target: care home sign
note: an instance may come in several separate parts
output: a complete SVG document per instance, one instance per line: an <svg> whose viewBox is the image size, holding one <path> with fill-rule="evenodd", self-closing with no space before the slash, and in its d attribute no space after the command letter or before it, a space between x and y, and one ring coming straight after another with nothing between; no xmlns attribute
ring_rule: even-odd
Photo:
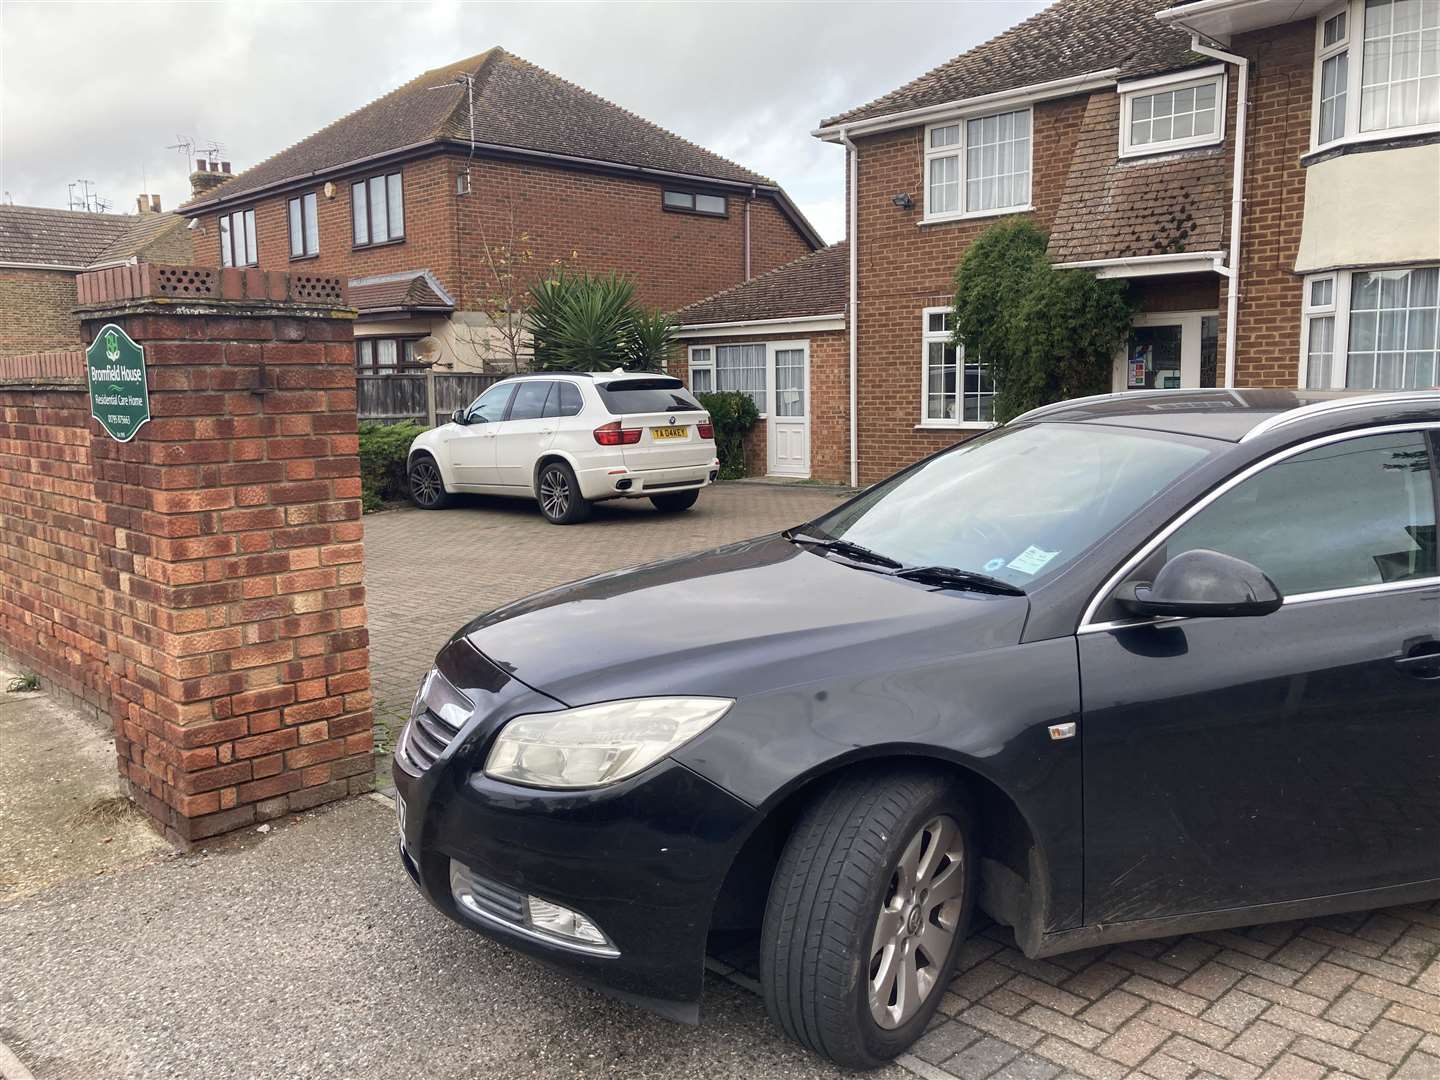
<svg viewBox="0 0 1440 1080"><path fill-rule="evenodd" d="M128 442L151 416L146 377L143 348L129 337L123 329L112 323L101 328L86 354L92 415L111 437L121 442Z"/></svg>

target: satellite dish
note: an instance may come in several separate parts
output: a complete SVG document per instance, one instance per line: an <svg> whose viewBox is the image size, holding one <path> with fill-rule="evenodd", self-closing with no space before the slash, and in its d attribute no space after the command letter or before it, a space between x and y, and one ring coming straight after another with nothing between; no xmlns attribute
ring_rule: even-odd
<svg viewBox="0 0 1440 1080"><path fill-rule="evenodd" d="M322 189L324 194L327 199L334 199L336 192L336 188L333 182L326 182Z"/></svg>
<svg viewBox="0 0 1440 1080"><path fill-rule="evenodd" d="M422 338L415 342L413 352L414 362L426 367L433 366L440 358L443 347L441 341L432 335Z"/></svg>

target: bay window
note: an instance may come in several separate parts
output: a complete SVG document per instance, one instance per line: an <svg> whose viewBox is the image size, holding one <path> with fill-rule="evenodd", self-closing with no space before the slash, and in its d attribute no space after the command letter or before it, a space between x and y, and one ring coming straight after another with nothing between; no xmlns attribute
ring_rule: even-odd
<svg viewBox="0 0 1440 1080"><path fill-rule="evenodd" d="M1027 108L931 125L925 129L924 181L926 221L1029 210L1031 195L1032 110Z"/></svg>
<svg viewBox="0 0 1440 1080"><path fill-rule="evenodd" d="M920 427L951 428L992 426L994 387L987 368L982 363L965 359L963 347L954 345L952 312L945 308L926 308L922 314L922 406Z"/></svg>
<svg viewBox="0 0 1440 1080"><path fill-rule="evenodd" d="M242 267L258 265L258 251L256 237L255 211L251 209L220 215L219 220L219 232L222 267Z"/></svg>
<svg viewBox="0 0 1440 1080"><path fill-rule="evenodd" d="M1316 149L1347 138L1364 138L1440 128L1440 0L1349 0L1317 17L1313 144Z"/></svg>
<svg viewBox="0 0 1440 1080"><path fill-rule="evenodd" d="M1301 381L1306 387L1393 390L1430 388L1440 384L1440 266L1408 268L1353 270L1313 276L1306 280L1302 324Z"/></svg>

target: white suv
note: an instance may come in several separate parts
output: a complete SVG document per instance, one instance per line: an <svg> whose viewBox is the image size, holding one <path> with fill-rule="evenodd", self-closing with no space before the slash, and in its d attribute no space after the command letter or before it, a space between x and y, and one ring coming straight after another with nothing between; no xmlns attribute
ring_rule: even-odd
<svg viewBox="0 0 1440 1080"><path fill-rule="evenodd" d="M716 478L719 468L710 416L676 378L619 371L607 373L545 373L510 377L492 386L466 409L455 410L450 422L416 436L409 450L408 473L413 501L423 509L441 509L456 491L534 497L546 518L557 525L584 521L595 501L618 498L648 498L662 512L680 512L694 505L700 490Z"/></svg>

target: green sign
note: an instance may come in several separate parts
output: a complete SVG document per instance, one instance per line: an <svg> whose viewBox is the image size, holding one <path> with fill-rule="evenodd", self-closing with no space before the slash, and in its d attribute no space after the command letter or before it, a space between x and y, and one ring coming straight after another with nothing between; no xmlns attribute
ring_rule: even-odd
<svg viewBox="0 0 1440 1080"><path fill-rule="evenodd" d="M92 415L111 437L121 442L128 442L151 416L143 348L129 337L123 329L113 324L106 324L99 332L86 353Z"/></svg>

